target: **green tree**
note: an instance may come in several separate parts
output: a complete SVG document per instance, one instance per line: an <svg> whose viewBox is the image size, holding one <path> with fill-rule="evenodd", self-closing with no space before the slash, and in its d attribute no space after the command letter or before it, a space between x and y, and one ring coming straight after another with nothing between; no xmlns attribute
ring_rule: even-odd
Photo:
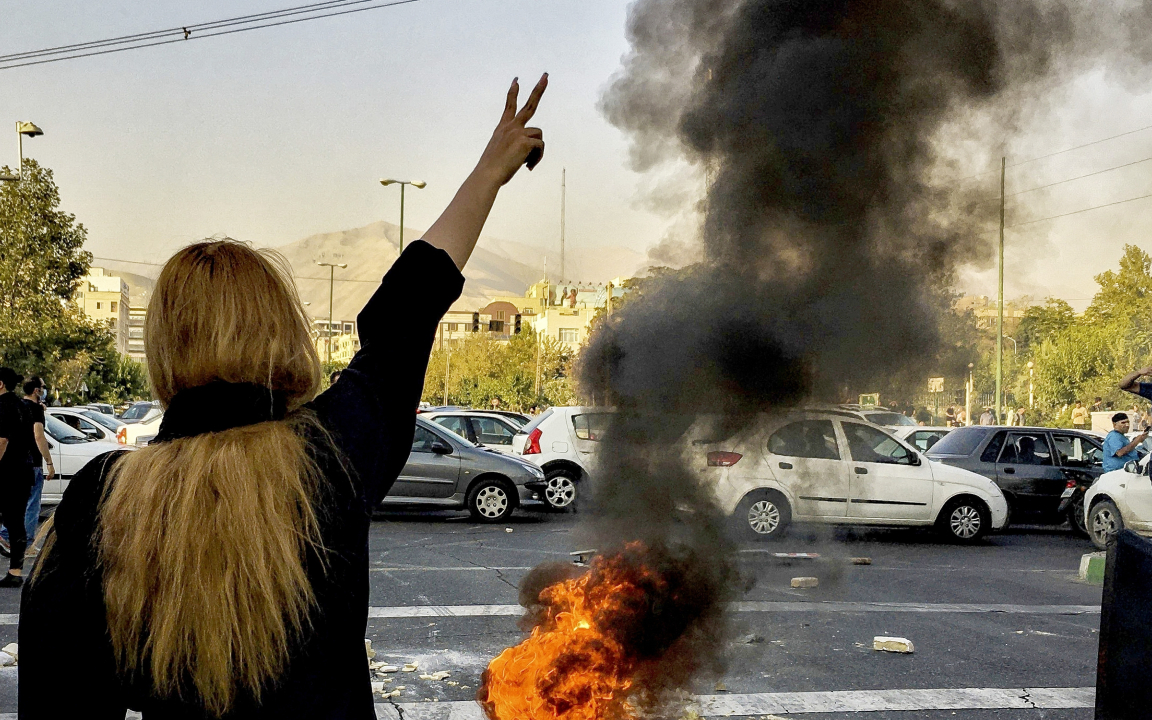
<svg viewBox="0 0 1152 720"><path fill-rule="evenodd" d="M1021 350L1024 351L1065 330L1074 323L1076 315L1074 310L1065 300L1049 297L1043 305L1031 306L1026 309L1016 334Z"/></svg>
<svg viewBox="0 0 1152 720"><path fill-rule="evenodd" d="M89 389L86 399L126 400L145 393L142 371L116 352L110 329L83 315L72 300L79 281L88 273L92 257L83 248L87 232L72 214L60 210L60 195L51 171L30 159L25 161L21 181L0 183L0 313L5 319L0 325L0 361L26 375L39 374L53 387L59 387L67 394L87 383Z"/></svg>

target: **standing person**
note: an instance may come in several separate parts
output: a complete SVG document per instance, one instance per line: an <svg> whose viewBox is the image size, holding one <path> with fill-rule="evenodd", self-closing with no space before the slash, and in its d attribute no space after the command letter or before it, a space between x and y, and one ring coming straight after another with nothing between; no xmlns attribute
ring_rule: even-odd
<svg viewBox="0 0 1152 720"><path fill-rule="evenodd" d="M32 429L32 439L29 452L33 476L33 481L26 507L24 521L28 546L30 549L38 528L44 482L54 476L54 469L49 446L44 432L45 414L41 398L44 388L43 381L38 377L34 376L23 383L25 409ZM0 529L0 554L10 557L10 545L7 528L3 525Z"/></svg>
<svg viewBox="0 0 1152 720"><path fill-rule="evenodd" d="M1008 426L1014 426L1017 424L1016 419L1016 412L1015 407L1009 406L1006 412L1006 418L1004 424Z"/></svg>
<svg viewBox="0 0 1152 720"><path fill-rule="evenodd" d="M1081 401L1077 401L1072 411L1071 416L1072 425L1074 429L1085 429L1089 423L1089 411L1084 406Z"/></svg>
<svg viewBox="0 0 1152 720"><path fill-rule="evenodd" d="M30 451L32 430L24 403L15 393L23 378L10 368L4 367L0 369L0 519L9 529L10 560L8 573L0 582L0 587L19 587L23 584L22 571L27 542L25 519L28 500L33 480Z"/></svg>
<svg viewBox="0 0 1152 720"><path fill-rule="evenodd" d="M145 340L150 384L166 411L157 438L145 448L100 456L75 475L56 512L20 610L20 717L25 720L83 717L122 718L129 707L154 720L168 718L375 720L363 642L368 616L368 534L371 510L386 495L408 458L425 373L438 324L463 289L465 267L501 187L544 145L541 131L527 126L548 83L545 74L518 113L516 81L509 90L503 115L477 165L424 238L407 245L357 318L362 345L337 383L318 397L322 371L303 306L292 286L288 266L234 240L203 241L180 250L163 266L150 299ZM60 692L61 647L82 646L92 659L67 690ZM392 310L418 296L398 337Z"/></svg>
<svg viewBox="0 0 1152 720"><path fill-rule="evenodd" d="M1093 404L1091 407L1091 412L1100 412L1105 410L1102 399L1101 397L1097 396L1094 400Z"/></svg>
<svg viewBox="0 0 1152 720"><path fill-rule="evenodd" d="M954 406L950 406L946 409L945 416L945 425L948 427L954 427L956 423L956 412Z"/></svg>
<svg viewBox="0 0 1152 720"><path fill-rule="evenodd" d="M967 414L964 408L961 407L956 410L956 425L961 428L967 424Z"/></svg>
<svg viewBox="0 0 1152 720"><path fill-rule="evenodd" d="M1017 426L1027 426L1027 413L1025 407L1021 407L1016 410L1015 420Z"/></svg>
<svg viewBox="0 0 1152 720"><path fill-rule="evenodd" d="M1129 461L1139 460L1136 449L1149 435L1147 429L1130 441L1128 441L1127 434L1131 428L1128 416L1124 413L1117 413L1112 416L1113 430L1108 433L1103 444L1103 456L1102 467L1105 472L1121 469Z"/></svg>
<svg viewBox="0 0 1152 720"><path fill-rule="evenodd" d="M979 422L980 425L988 426L996 424L996 420L991 408L992 407L986 407L980 417Z"/></svg>

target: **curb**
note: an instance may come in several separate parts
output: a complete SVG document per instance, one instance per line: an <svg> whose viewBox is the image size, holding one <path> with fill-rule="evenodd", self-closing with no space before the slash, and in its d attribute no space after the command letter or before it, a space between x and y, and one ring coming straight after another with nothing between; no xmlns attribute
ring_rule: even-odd
<svg viewBox="0 0 1152 720"><path fill-rule="evenodd" d="M1106 556L1106 552L1094 552L1082 555L1079 571L1079 578L1082 580L1091 584L1103 585Z"/></svg>

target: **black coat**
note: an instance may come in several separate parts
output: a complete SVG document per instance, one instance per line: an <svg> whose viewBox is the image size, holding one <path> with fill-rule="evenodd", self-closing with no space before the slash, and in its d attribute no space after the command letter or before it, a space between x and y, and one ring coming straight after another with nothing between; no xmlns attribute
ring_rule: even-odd
<svg viewBox="0 0 1152 720"><path fill-rule="evenodd" d="M408 459L425 371L439 320L462 291L463 277L447 254L419 240L404 250L358 318L362 347L335 385L310 404L353 470L347 474L331 452L317 451L327 482L318 505L323 543L330 551L326 574L315 557L309 560L309 572L317 602L312 615L313 627L294 647L277 687L265 693L260 706L243 694L228 718L375 719L364 645L369 598L368 543L370 511L388 491ZM198 703L155 698L147 677L130 682L117 675L108 634L100 573L92 541L107 470L121 453L113 453L93 460L73 478L55 514L55 548L46 556L36 583L25 586L20 616L20 719L84 717L90 720L123 719L127 708L141 711L146 720L206 717ZM74 652L83 653L82 667L76 667Z"/></svg>

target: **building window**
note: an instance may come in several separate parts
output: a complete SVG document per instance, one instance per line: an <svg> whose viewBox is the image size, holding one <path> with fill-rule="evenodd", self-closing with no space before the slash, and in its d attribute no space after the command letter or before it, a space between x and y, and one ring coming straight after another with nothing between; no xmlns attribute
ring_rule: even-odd
<svg viewBox="0 0 1152 720"><path fill-rule="evenodd" d="M128 338L134 338L142 339L144 335L144 328L140 327L130 327L128 331Z"/></svg>
<svg viewBox="0 0 1152 720"><path fill-rule="evenodd" d="M558 330L559 336L559 341L567 343L574 343L578 342L578 329L574 328L562 328Z"/></svg>
<svg viewBox="0 0 1152 720"><path fill-rule="evenodd" d="M495 313L495 319L502 321L506 319L506 311L500 310Z"/></svg>
<svg viewBox="0 0 1152 720"><path fill-rule="evenodd" d="M353 323L349 322L343 322L343 332L346 334L354 334L354 327Z"/></svg>
<svg viewBox="0 0 1152 720"><path fill-rule="evenodd" d="M101 301L97 301L96 304L96 309L98 310L102 309L102 303Z"/></svg>
<svg viewBox="0 0 1152 720"><path fill-rule="evenodd" d="M110 304L110 311L114 313L118 313L118 302L114 301L113 300Z"/></svg>

